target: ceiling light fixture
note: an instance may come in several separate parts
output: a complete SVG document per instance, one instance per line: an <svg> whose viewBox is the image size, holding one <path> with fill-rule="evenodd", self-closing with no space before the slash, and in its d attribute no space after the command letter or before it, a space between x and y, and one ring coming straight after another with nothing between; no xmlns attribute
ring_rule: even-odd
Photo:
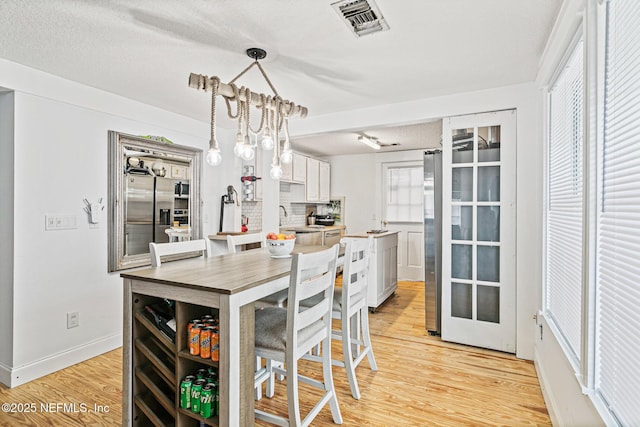
<svg viewBox="0 0 640 427"><path fill-rule="evenodd" d="M365 135L361 135L358 137L358 141L378 151L382 147L377 143L377 139L371 137L363 136Z"/></svg>
<svg viewBox="0 0 640 427"><path fill-rule="evenodd" d="M237 121L238 127L234 149L234 154L244 160L250 160L254 158L257 147L257 136L262 135L261 145L264 150L274 150L270 174L273 179L280 179L282 175L281 163L290 163L292 159L292 150L288 127L288 118L299 116L305 118L309 112L307 108L281 98L262 67L258 61L266 57L266 51L258 48L249 48L246 52L254 61L239 74L227 84L221 82L219 77L215 76L210 77L199 74L191 73L189 77L189 86L198 90L211 91L211 132L209 149L205 160L211 165L218 165L223 161L216 135L216 98L219 94L224 98L229 118ZM254 92L243 86L239 88L233 83L256 64L259 70L273 92L273 96ZM250 119L251 106L255 106L261 113L260 125L256 130L251 126ZM285 138L281 149L280 140L281 133ZM232 103L236 104L235 113L232 109ZM252 143L250 136L254 136Z"/></svg>

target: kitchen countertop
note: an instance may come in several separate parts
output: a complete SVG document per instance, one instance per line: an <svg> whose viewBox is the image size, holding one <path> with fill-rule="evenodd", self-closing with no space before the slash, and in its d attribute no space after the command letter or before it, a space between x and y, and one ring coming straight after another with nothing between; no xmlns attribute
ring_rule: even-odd
<svg viewBox="0 0 640 427"><path fill-rule="evenodd" d="M260 230L249 230L251 231L243 232L219 232L216 234L208 235L207 238L211 240L222 240L226 241L227 239L227 235L242 235L247 234L258 233L262 231Z"/></svg>
<svg viewBox="0 0 640 427"><path fill-rule="evenodd" d="M280 227L280 230L286 232L292 232L290 231L297 232L295 231L302 232L318 232L334 230L339 229L344 229L347 227L343 225L322 226L324 227L312 226L302 225L300 226L294 226Z"/></svg>
<svg viewBox="0 0 640 427"><path fill-rule="evenodd" d="M399 231L384 231L386 232L378 233L368 233L366 232L350 234L347 234L343 237L362 238L367 238L371 236L375 237L373 238L378 238L387 236L399 233Z"/></svg>

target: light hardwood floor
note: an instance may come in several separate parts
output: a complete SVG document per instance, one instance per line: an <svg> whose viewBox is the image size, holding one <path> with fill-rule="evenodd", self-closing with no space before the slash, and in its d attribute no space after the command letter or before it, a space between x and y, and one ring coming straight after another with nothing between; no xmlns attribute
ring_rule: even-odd
<svg viewBox="0 0 640 427"><path fill-rule="evenodd" d="M352 398L343 368L333 367L333 374L345 426L467 426L490 425L513 426L551 426L533 364L508 354L442 342L439 338L429 336L424 327L424 287L420 282L401 282L395 295L370 316L373 344L379 372L372 372L365 359L357 370L362 397L358 402ZM104 426L121 424L121 353L119 349L10 390L0 386L0 403L35 404L35 412L0 413L0 426ZM276 396L272 399L263 398L255 406L286 416L286 386L283 382L276 385ZM324 408L312 424L318 426L333 425L329 408ZM311 407L304 402L317 397L315 390L303 388L300 393L303 413ZM311 363L303 362L302 369L306 374L320 378L320 370ZM334 340L335 357L341 356L341 345ZM94 404L109 408L107 412L94 411ZM75 413L69 405L76 403ZM41 403L51 411L45 413Z"/></svg>

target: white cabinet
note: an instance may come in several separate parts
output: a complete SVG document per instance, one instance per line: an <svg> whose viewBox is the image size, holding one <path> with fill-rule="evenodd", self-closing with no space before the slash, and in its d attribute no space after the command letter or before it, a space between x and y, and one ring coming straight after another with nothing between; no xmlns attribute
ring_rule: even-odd
<svg viewBox="0 0 640 427"><path fill-rule="evenodd" d="M293 182L304 183L306 180L307 157L293 152L292 171L292 177L291 179Z"/></svg>
<svg viewBox="0 0 640 427"><path fill-rule="evenodd" d="M316 159L310 158L306 158L306 201L311 202L315 202L319 200L319 171L320 161Z"/></svg>
<svg viewBox="0 0 640 427"><path fill-rule="evenodd" d="M293 173L293 164L291 163L286 164L281 162L282 174L281 181L285 182L289 182L292 181Z"/></svg>
<svg viewBox="0 0 640 427"><path fill-rule="evenodd" d="M378 235L373 238L373 246L370 257L369 274L368 295L367 300L370 310L373 311L396 291L397 287L397 258L398 236L398 232L390 232L383 235Z"/></svg>
<svg viewBox="0 0 640 427"><path fill-rule="evenodd" d="M329 202L330 198L330 165L328 162L320 161L319 166L319 191L318 189L319 196L319 201L324 202Z"/></svg>
<svg viewBox="0 0 640 427"><path fill-rule="evenodd" d="M282 163L281 165L283 172L281 180L285 182L291 182L304 184L306 181L307 157L297 153L293 153L292 163L286 164Z"/></svg>

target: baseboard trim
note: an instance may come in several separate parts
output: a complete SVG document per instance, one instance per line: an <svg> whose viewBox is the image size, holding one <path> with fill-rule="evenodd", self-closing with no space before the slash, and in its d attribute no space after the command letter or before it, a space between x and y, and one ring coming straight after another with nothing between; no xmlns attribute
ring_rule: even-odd
<svg viewBox="0 0 640 427"><path fill-rule="evenodd" d="M543 396L552 425L557 426L563 425L558 417L557 402L553 394L552 388L548 386L549 383L546 375L541 363L537 362L540 360L540 355L537 349L534 352L534 363Z"/></svg>
<svg viewBox="0 0 640 427"><path fill-rule="evenodd" d="M16 387L57 371L87 360L122 346L122 333L117 333L68 350L19 367L9 368L0 365L0 378L4 384L11 388Z"/></svg>
<svg viewBox="0 0 640 427"><path fill-rule="evenodd" d="M1 363L0 364L0 383L8 387L9 387L11 376L11 368Z"/></svg>

